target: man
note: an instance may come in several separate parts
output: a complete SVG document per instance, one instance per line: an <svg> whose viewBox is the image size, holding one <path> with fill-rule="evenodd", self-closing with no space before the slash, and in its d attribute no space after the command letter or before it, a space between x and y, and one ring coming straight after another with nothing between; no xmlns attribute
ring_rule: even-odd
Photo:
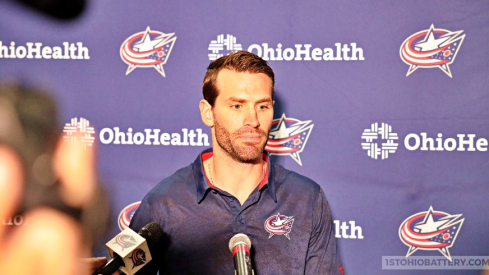
<svg viewBox="0 0 489 275"><path fill-rule="evenodd" d="M161 182L146 195L132 220L130 227L137 231L146 224L153 221L160 224L165 234L157 256L139 274L169 274L234 274L232 255L228 248L229 239L237 233L243 233L250 237L252 244L251 253L255 274L341 274L342 269L336 247L333 224L329 207L323 192L318 184L303 176L285 169L277 164L273 164L264 150L272 124L273 114L274 73L265 61L256 55L243 51L224 56L209 65L203 84L203 98L199 106L203 122L211 128L213 148L203 151L190 166L181 169Z"/></svg>

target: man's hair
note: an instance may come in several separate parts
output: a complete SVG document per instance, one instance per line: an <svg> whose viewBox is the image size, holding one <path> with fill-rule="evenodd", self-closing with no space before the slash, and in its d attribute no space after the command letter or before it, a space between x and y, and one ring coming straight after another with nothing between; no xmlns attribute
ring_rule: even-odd
<svg viewBox="0 0 489 275"><path fill-rule="evenodd" d="M270 77L272 82L271 89L271 95L273 100L274 90L274 73L268 63L257 55L246 51L239 51L222 57L210 63L203 81L203 98L213 107L216 99L219 94L219 92L216 85L218 73L223 69L228 69L236 72L257 73L263 73Z"/></svg>

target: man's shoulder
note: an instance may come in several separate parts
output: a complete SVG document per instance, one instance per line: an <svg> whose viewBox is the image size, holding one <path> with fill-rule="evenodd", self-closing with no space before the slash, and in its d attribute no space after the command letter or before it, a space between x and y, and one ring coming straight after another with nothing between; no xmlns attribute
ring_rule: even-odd
<svg viewBox="0 0 489 275"><path fill-rule="evenodd" d="M153 221L158 222L163 227L165 223L164 219L168 217L167 212L171 210L173 205L177 203L186 204L191 201L195 201L196 193L196 181L191 164L178 170L173 174L161 181L146 194L142 200L138 209L131 220L131 224L130 227L136 231L146 224Z"/></svg>
<svg viewBox="0 0 489 275"><path fill-rule="evenodd" d="M284 168L282 165L274 163L274 180L277 188L284 188L296 190L301 190L301 192L309 192L316 193L320 191L321 189L320 185L315 181L308 177L291 170Z"/></svg>
<svg viewBox="0 0 489 275"><path fill-rule="evenodd" d="M192 164L185 167L181 168L171 175L161 181L147 193L146 198L161 198L168 195L170 196L175 193L180 193L183 191L192 189L195 190L195 186L196 182L192 167Z"/></svg>

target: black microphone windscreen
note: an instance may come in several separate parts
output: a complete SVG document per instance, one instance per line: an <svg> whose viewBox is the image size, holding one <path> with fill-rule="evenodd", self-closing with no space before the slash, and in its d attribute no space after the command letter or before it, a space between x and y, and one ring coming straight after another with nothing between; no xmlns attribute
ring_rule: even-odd
<svg viewBox="0 0 489 275"><path fill-rule="evenodd" d="M143 227L138 233L140 235L144 238L145 238L147 242L150 247L154 246L163 237L164 233L159 224L155 222L151 222Z"/></svg>

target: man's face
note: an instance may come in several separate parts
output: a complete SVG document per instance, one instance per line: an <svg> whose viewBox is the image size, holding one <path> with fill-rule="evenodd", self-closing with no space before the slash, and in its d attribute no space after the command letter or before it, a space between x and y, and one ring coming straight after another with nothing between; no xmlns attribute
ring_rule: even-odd
<svg viewBox="0 0 489 275"><path fill-rule="evenodd" d="M260 73L254 74L250 73L236 72L226 69L224 69L219 72L216 83L219 94L216 99L213 109L214 123L214 130L217 144L234 159L241 162L252 162L260 159L268 138L273 117L273 101L271 97L272 83L271 79L266 74Z"/></svg>

